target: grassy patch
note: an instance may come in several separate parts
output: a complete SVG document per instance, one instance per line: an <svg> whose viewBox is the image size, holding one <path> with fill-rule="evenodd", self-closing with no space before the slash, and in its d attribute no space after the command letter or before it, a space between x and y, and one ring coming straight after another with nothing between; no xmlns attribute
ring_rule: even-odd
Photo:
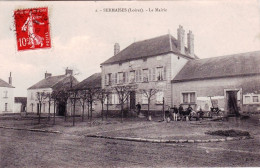
<svg viewBox="0 0 260 168"><path fill-rule="evenodd" d="M250 136L249 132L245 131L237 130L230 129L232 130L224 130L210 131L206 132L206 134L213 135L221 136L232 137L246 136Z"/></svg>

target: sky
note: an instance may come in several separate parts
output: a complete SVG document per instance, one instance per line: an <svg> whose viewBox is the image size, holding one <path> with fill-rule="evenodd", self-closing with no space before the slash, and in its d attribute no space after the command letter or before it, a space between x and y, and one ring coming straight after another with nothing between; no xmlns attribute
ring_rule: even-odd
<svg viewBox="0 0 260 168"><path fill-rule="evenodd" d="M12 72L13 80L13 86L15 86L15 96L26 96L28 88L44 78L44 74L46 71L55 75L61 75L65 73L66 66L73 69L76 77L80 82L92 74L101 71L100 64L105 61L113 55L113 47L116 42L120 44L121 50L134 42L151 38L170 33L176 38L177 28L182 24L186 35L190 29L194 35L194 49L199 58L205 58L233 54L260 50L260 1L247 0L239 1L235 0L225 1L193 1L134 1L122 2L118 1L108 2L87 2L79 1L75 2L63 1L65 2L58 1L54 2L48 1L18 1L14 2L0 1L0 78L8 82L9 72ZM52 47L49 49L44 49L21 51L17 51L17 46L13 13L17 9L35 8L36 7L48 7L49 13L50 28ZM106 8L127 8L143 10L143 12L102 12ZM161 8L166 9L166 12L148 12L149 9Z"/></svg>

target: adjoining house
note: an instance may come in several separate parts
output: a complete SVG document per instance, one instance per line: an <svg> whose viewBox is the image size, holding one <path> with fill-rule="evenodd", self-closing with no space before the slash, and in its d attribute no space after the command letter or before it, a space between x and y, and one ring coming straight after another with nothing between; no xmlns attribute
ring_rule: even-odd
<svg viewBox="0 0 260 168"><path fill-rule="evenodd" d="M237 112L253 112L260 111L260 50L255 52L251 52L211 58L200 59L189 61L186 64L178 74L172 79L172 96L174 104L183 104L186 106L190 104L197 109L201 108L205 111L209 111L212 106L218 107L228 114L233 114Z"/></svg>
<svg viewBox="0 0 260 168"><path fill-rule="evenodd" d="M137 91L141 88L144 89L154 88L158 89L158 91L151 101L150 108L152 110L157 111L162 109L163 97L166 105L172 105L172 86L171 81L185 65L189 61L198 59L194 52L194 36L191 31L187 34L188 42L188 46L185 48L184 42L185 32L182 26L177 29L178 35L178 39L174 38L172 35L168 34L150 39L137 42L135 42L123 50L121 52L118 42L114 46L114 56L110 58L101 64L102 76L102 89L108 89L120 85L125 85L134 84L138 87L130 93L129 102L130 109L134 109L137 103L140 102L143 110L147 109L147 98L142 94ZM118 95L114 92L109 100L109 109L115 110L120 108L119 104Z"/></svg>
<svg viewBox="0 0 260 168"><path fill-rule="evenodd" d="M52 76L52 74L46 72L45 74L45 78L27 89L27 112L38 113L39 113L40 106L39 101L37 98L37 92L51 93L62 88L62 89L66 89L68 90L78 83L77 79L73 76L73 70L71 70L67 68L64 75ZM49 109L50 109L50 113L52 113L53 115L54 109L53 101L49 106L49 100L48 98L44 98L42 102L41 113L49 113ZM66 109L68 108L67 106L67 102L57 102L56 109L56 114L61 116L65 115Z"/></svg>
<svg viewBox="0 0 260 168"><path fill-rule="evenodd" d="M15 97L14 100L14 112L17 113L26 112L27 97Z"/></svg>
<svg viewBox="0 0 260 168"><path fill-rule="evenodd" d="M90 105L88 101L89 95L87 94L92 93L93 99L92 108L93 112L92 110L93 117L94 116L100 115L101 111L101 104L99 99L97 98L98 92L101 88L101 73L96 73L85 79L81 82L75 85L73 88L74 91L77 92L77 98L75 101L75 114L78 115L82 115L84 110L84 116L85 114L86 116L90 109ZM71 115L73 112L73 106L71 103L70 107L71 107L68 111Z"/></svg>
<svg viewBox="0 0 260 168"><path fill-rule="evenodd" d="M9 82L10 83L5 82L4 80L0 79L0 114L11 113L15 112L14 111L14 88L16 88L12 86L12 78L11 73L10 71Z"/></svg>

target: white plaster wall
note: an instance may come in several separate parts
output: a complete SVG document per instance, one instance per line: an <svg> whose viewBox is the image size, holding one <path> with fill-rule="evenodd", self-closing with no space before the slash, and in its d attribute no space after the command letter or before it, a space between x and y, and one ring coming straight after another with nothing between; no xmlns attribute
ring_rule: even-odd
<svg viewBox="0 0 260 168"><path fill-rule="evenodd" d="M13 113L14 111L14 88L2 87L0 87L0 113ZM5 104L6 102L8 106L7 107L7 111L5 111ZM3 92L7 91L8 92L7 97L5 97L5 93Z"/></svg>
<svg viewBox="0 0 260 168"><path fill-rule="evenodd" d="M50 88L42 88L40 89L28 89L27 92L27 112L32 112L36 113L37 111L37 103L40 103L37 100L36 93L39 92L47 92L51 93L52 91L52 89ZM48 102L48 98L43 101L43 103L47 104L45 106L45 112L43 111L43 107L42 105L42 110L41 112L43 113L48 113L49 104ZM51 112L52 113L53 113L54 109L53 105L52 103L50 108ZM33 99L31 96L33 93ZM32 103L33 105L33 110L32 107Z"/></svg>

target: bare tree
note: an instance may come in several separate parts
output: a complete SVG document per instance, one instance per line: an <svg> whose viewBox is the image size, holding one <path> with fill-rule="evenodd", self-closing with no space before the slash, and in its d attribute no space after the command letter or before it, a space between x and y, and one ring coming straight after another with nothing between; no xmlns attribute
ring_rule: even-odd
<svg viewBox="0 0 260 168"><path fill-rule="evenodd" d="M85 90L81 90L78 92L79 100L79 101L82 107L82 121L84 121L84 117L85 107L85 103L87 98L86 91Z"/></svg>
<svg viewBox="0 0 260 168"><path fill-rule="evenodd" d="M36 99L38 102L39 106L37 107L38 109L38 113L39 117L38 118L38 122L40 125L41 113L41 109L42 103L47 97L47 93L43 91L41 92L36 92Z"/></svg>
<svg viewBox="0 0 260 168"><path fill-rule="evenodd" d="M92 121L93 103L96 99L97 100L99 89L100 88L88 88L84 91L86 91L86 99L88 103L88 105L90 112L90 121Z"/></svg>
<svg viewBox="0 0 260 168"><path fill-rule="evenodd" d="M113 88L116 92L118 96L121 108L121 122L123 122L123 115L124 103L127 101L130 94L130 91L132 91L136 89L136 85L116 85L118 86L114 86Z"/></svg>
<svg viewBox="0 0 260 168"><path fill-rule="evenodd" d="M140 89L139 91L142 95L146 97L148 102L147 101L148 105L147 103L148 106L147 115L149 121L151 117L150 109L150 106L151 98L156 95L156 93L160 90L153 88L149 88L147 89Z"/></svg>
<svg viewBox="0 0 260 168"><path fill-rule="evenodd" d="M104 104L105 100L108 100L109 95L109 91L108 91L105 89L99 89L97 93L97 97L98 99L101 103L101 112L102 120L103 122L104 114ZM107 113L108 111L108 101L107 103ZM107 119L107 115L106 113L106 117Z"/></svg>

